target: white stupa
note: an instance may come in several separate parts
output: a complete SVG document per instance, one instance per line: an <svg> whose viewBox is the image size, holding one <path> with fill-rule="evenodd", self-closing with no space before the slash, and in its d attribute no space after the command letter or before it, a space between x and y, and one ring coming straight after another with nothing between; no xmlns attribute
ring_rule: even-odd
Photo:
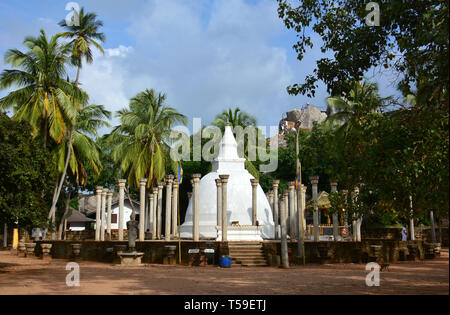
<svg viewBox="0 0 450 315"><path fill-rule="evenodd" d="M219 153L216 159L212 163L212 171L206 175L200 180L199 187L199 233L200 239L221 239L221 232L217 230L217 189L215 181L221 173L230 175L227 186L227 207L228 229L228 240L259 240L273 238L274 230L273 214L268 201L262 188L258 184L257 191L257 218L260 228L252 227L252 188L250 180L254 178L245 168L245 159L238 156L237 149L237 144L230 126L226 126L224 134L219 145ZM192 238L193 228L193 198L191 198L186 214L184 223L181 227L181 238ZM239 223L235 226L231 226L232 222Z"/></svg>

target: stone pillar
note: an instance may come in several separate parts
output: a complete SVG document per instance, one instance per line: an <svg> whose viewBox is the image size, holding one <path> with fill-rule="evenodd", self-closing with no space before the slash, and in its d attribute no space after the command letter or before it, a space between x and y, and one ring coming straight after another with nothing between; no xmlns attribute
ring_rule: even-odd
<svg viewBox="0 0 450 315"><path fill-rule="evenodd" d="M188 203L189 203L192 197L192 192L188 192L187 194L188 198Z"/></svg>
<svg viewBox="0 0 450 315"><path fill-rule="evenodd" d="M227 186L228 180L230 175L223 174L218 176L220 177L222 184L222 241L224 242L228 241L227 238L228 217L227 212Z"/></svg>
<svg viewBox="0 0 450 315"><path fill-rule="evenodd" d="M120 179L118 180L119 190L119 206L118 227L118 237L119 241L123 241L124 239L124 192L126 180L124 179Z"/></svg>
<svg viewBox="0 0 450 315"><path fill-rule="evenodd" d="M217 202L217 207L216 205L217 211L217 226L220 227L221 227L222 223L222 183L220 178L219 178L215 180L217 189L217 198L216 196Z"/></svg>
<svg viewBox="0 0 450 315"><path fill-rule="evenodd" d="M166 178L166 196L165 223L165 232L164 230L165 241L170 241L171 237L171 226L172 204L172 185L174 176L172 175L167 175Z"/></svg>
<svg viewBox="0 0 450 315"><path fill-rule="evenodd" d="M353 221L354 229L354 233L353 237L354 241L360 242L361 240L361 232L362 216L360 216ZM359 193L359 189L357 186L354 190L353 194L352 192L352 197L353 201L356 201L358 197Z"/></svg>
<svg viewBox="0 0 450 315"><path fill-rule="evenodd" d="M160 239L161 239L162 221L162 202L163 186L163 182L159 182L157 183L158 189L157 208L157 238Z"/></svg>
<svg viewBox="0 0 450 315"><path fill-rule="evenodd" d="M259 180L255 178L256 179L250 179L252 187L252 225L255 226L256 226L257 216L257 190L259 182Z"/></svg>
<svg viewBox="0 0 450 315"><path fill-rule="evenodd" d="M140 188L140 203L139 224L139 241L144 241L145 239L145 212L146 206L145 208L146 201L146 197L145 195L147 180L146 178L141 178L140 180L139 178Z"/></svg>
<svg viewBox="0 0 450 315"><path fill-rule="evenodd" d="M319 177L317 176L310 176L309 178L312 185L312 192L314 204L313 224L314 226L314 241L318 242L320 237L319 223L318 204L318 187Z"/></svg>
<svg viewBox="0 0 450 315"><path fill-rule="evenodd" d="M432 243L437 243L435 227L434 217L434 213L432 209L430 212L431 229L432 241Z"/></svg>
<svg viewBox="0 0 450 315"><path fill-rule="evenodd" d="M268 193L268 199L270 206L271 211L273 212L274 204L274 197L273 190L270 190Z"/></svg>
<svg viewBox="0 0 450 315"><path fill-rule="evenodd" d="M3 243L3 247L6 248L7 248L7 235L8 237L7 228L7 223L4 223L4 230Z"/></svg>
<svg viewBox="0 0 450 315"><path fill-rule="evenodd" d="M296 225L296 230L298 242L298 248L299 258L303 258L304 256L304 240L305 230L304 221L305 223L304 214L304 194L303 196L304 185L302 185L297 188L297 198Z"/></svg>
<svg viewBox="0 0 450 315"><path fill-rule="evenodd" d="M101 210L100 225L101 223L100 235L100 239L101 241L105 241L106 220L106 198L108 191L109 193L108 189L103 189L102 191Z"/></svg>
<svg viewBox="0 0 450 315"><path fill-rule="evenodd" d="M193 240L197 242L198 240L199 242L199 183L201 175L202 174L194 174L192 175L193 183L193 193L194 197L193 204Z"/></svg>
<svg viewBox="0 0 450 315"><path fill-rule="evenodd" d="M288 194L289 194L288 190L285 190L282 197L282 201L280 205L280 216L281 238L281 267L284 268L289 268L288 254L287 237L287 218L286 199L288 198Z"/></svg>
<svg viewBox="0 0 450 315"><path fill-rule="evenodd" d="M294 220L293 229L294 227L293 232L294 237L297 237L298 231L298 226L300 221L298 221L298 195L297 191L301 190L295 185L294 186L294 211L293 222Z"/></svg>
<svg viewBox="0 0 450 315"><path fill-rule="evenodd" d="M343 209L344 225L348 232L348 216L346 212L345 213L345 209ZM347 203L348 191L349 190L342 190L342 194L343 194L346 201Z"/></svg>
<svg viewBox="0 0 450 315"><path fill-rule="evenodd" d="M173 194L172 195L172 228L171 232L175 239L178 234L178 197L179 183L177 178L173 181L172 190Z"/></svg>
<svg viewBox="0 0 450 315"><path fill-rule="evenodd" d="M339 226L338 213L336 212L334 212L332 216L333 228L333 235L334 241L337 241L339 236ZM337 192L337 188L338 182L334 180L331 180L330 183L331 189L331 193L335 193Z"/></svg>
<svg viewBox="0 0 450 315"><path fill-rule="evenodd" d="M292 241L296 236L295 229L295 183L296 182L292 181L288 183L288 193L289 203L288 201L289 209L289 222L288 220L289 228L289 234Z"/></svg>
<svg viewBox="0 0 450 315"><path fill-rule="evenodd" d="M412 196L410 196L410 207L411 211L410 224L410 238L411 240L415 240L415 233L414 224L413 213L414 215L413 208L413 203Z"/></svg>
<svg viewBox="0 0 450 315"><path fill-rule="evenodd" d="M278 196L278 192L279 180L273 180L272 185L273 183L273 192L274 196L273 203L273 213L274 219L273 217L274 223L274 229L275 227L274 237L275 239L279 239L278 227L279 223L279 210L278 212L279 207Z"/></svg>
<svg viewBox="0 0 450 315"><path fill-rule="evenodd" d="M157 214L158 194L158 189L159 188L156 187L152 188L152 197L153 195L152 201L152 205L151 224L152 240L155 240L157 236Z"/></svg>
<svg viewBox="0 0 450 315"><path fill-rule="evenodd" d="M101 220L100 222L101 212L101 204L103 187L101 186L97 186L96 189L97 200L96 211L96 217L95 236L95 240L98 241L100 240Z"/></svg>
<svg viewBox="0 0 450 315"><path fill-rule="evenodd" d="M111 211L112 205L112 200L113 192L111 191L110 190L107 194L107 240L112 240L111 229L111 221L112 209Z"/></svg>
<svg viewBox="0 0 450 315"><path fill-rule="evenodd" d="M306 195L307 187L306 185L302 185L302 207L303 225L303 229L305 232L306 228L306 219L305 215L306 203Z"/></svg>

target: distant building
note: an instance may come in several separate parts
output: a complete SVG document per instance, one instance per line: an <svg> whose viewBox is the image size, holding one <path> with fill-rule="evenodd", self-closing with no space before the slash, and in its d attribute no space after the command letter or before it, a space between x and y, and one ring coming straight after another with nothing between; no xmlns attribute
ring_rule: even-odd
<svg viewBox="0 0 450 315"><path fill-rule="evenodd" d="M66 230L73 231L79 231L90 230L91 228L92 223L95 223L95 220L87 217L83 214L75 209L71 208L72 212L71 217L70 215L67 219L67 225Z"/></svg>
<svg viewBox="0 0 450 315"><path fill-rule="evenodd" d="M140 208L140 204L137 202L132 200L133 207L128 198L124 198L124 211L123 226L126 231L126 222L131 219L132 209L134 207L136 215L136 220L140 221L139 220ZM119 219L118 221L119 213L119 200L115 201L117 202L112 203L111 208L111 230L119 230ZM91 212L86 216L95 220L96 216L96 207L95 210ZM107 220L107 207L105 210L105 220ZM95 227L95 221L94 224Z"/></svg>

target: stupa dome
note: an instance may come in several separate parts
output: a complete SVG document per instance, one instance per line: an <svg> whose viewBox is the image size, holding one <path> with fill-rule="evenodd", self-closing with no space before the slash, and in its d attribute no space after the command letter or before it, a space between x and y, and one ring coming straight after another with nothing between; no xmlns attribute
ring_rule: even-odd
<svg viewBox="0 0 450 315"><path fill-rule="evenodd" d="M222 174L230 174L227 186L227 210L228 226L234 221L238 221L240 225L252 225L252 188L250 180L254 178L245 168L245 159L238 156L237 149L237 144L230 126L226 126L225 131L219 145L219 153L216 159L212 163L212 171L206 175L200 180L199 187L199 233L200 239L209 239L217 237L217 189L215 181ZM260 226L262 226L261 233L262 238L273 238L274 234L274 226L272 210L264 192L258 184L257 191L257 219ZM193 198L191 198L187 210L184 223L181 227L181 237L186 238L192 238L193 212Z"/></svg>

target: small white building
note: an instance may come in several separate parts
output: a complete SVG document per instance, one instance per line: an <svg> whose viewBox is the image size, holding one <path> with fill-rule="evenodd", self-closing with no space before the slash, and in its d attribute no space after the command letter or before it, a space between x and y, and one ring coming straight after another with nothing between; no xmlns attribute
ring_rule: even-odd
<svg viewBox="0 0 450 315"><path fill-rule="evenodd" d="M128 198L124 198L124 210L123 227L125 231L127 228L126 223L131 220L132 207L134 207L136 215L136 220L139 221L140 203L136 202L137 201L132 201L133 206ZM115 201L111 206L111 230L119 230L119 201ZM88 217L94 219L94 229L96 224L95 225L96 212L94 211L88 214ZM105 222L108 222L107 213L107 206L105 209Z"/></svg>
<svg viewBox="0 0 450 315"><path fill-rule="evenodd" d="M111 205L111 230L118 230L119 228L119 203L118 201ZM124 201L124 211L123 226L125 231L127 228L126 223L131 220L132 208L130 201L127 197ZM132 201L134 209L135 209L136 216L136 220L139 221L140 208L140 204L136 201ZM105 218L107 221L107 208L105 211L106 213L106 218Z"/></svg>

